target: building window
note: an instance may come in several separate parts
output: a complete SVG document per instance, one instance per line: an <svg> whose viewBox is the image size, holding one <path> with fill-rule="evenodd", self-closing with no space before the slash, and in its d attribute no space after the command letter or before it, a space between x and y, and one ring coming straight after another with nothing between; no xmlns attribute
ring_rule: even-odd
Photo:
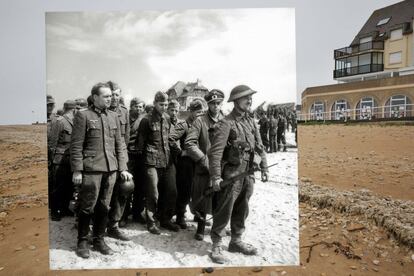
<svg viewBox="0 0 414 276"><path fill-rule="evenodd" d="M366 37L360 38L359 43L361 44L366 43L372 41L372 36L370 36Z"/></svg>
<svg viewBox="0 0 414 276"><path fill-rule="evenodd" d="M396 40L401 39L403 35L402 28L397 29L393 30L392 30L390 34L390 40L393 41L391 40Z"/></svg>
<svg viewBox="0 0 414 276"><path fill-rule="evenodd" d="M347 101L342 99L343 100L338 100L332 105L331 114L331 119L334 120L345 120L350 119L351 116L348 102Z"/></svg>
<svg viewBox="0 0 414 276"><path fill-rule="evenodd" d="M358 103L356 107L356 119L361 120L372 120L370 119L375 118L379 115L378 112L378 108L377 103L373 97L363 97Z"/></svg>
<svg viewBox="0 0 414 276"><path fill-rule="evenodd" d="M389 55L389 64L397 64L402 62L402 52L401 51L399 52L390 53Z"/></svg>
<svg viewBox="0 0 414 276"><path fill-rule="evenodd" d="M385 105L384 114L385 118L394 118L411 117L412 115L412 106L410 100L407 96L403 95L395 95L388 99L388 100Z"/></svg>
<svg viewBox="0 0 414 276"><path fill-rule="evenodd" d="M312 103L312 105L310 111L310 120L322 120L324 119L325 107L323 103L319 101Z"/></svg>
<svg viewBox="0 0 414 276"><path fill-rule="evenodd" d="M389 18L380 19L382 20L378 21L377 26L380 26L388 23L391 18L392 17L387 17Z"/></svg>

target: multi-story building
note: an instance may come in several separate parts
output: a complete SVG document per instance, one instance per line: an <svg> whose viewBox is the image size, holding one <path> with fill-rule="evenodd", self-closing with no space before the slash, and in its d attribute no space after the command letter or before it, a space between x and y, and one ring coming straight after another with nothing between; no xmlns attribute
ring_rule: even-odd
<svg viewBox="0 0 414 276"><path fill-rule="evenodd" d="M192 83L186 83L179 81L170 88L166 92L171 99L175 99L179 102L180 106L180 111L187 111L188 108L192 100L197 99L195 98L201 99L204 104L204 96L209 92L207 88L202 85L201 86L201 82L198 78L197 81ZM205 103L205 108L207 106Z"/></svg>
<svg viewBox="0 0 414 276"><path fill-rule="evenodd" d="M311 120L318 119L335 120L347 118L352 119L369 119L373 117L381 118L398 117L414 117L412 105L414 98L414 37L413 33L414 15L414 0L406 0L390 6L374 11L349 46L334 50L335 68L333 72L333 77L339 84L307 88L302 94L302 119Z"/></svg>

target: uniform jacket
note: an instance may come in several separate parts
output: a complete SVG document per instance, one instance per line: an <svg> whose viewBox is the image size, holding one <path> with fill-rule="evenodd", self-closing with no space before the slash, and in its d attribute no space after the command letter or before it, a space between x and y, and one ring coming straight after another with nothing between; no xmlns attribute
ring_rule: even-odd
<svg viewBox="0 0 414 276"><path fill-rule="evenodd" d="M138 134L136 142L137 144L137 150L138 154L143 154L144 159L144 163L149 166L153 166L157 168L165 168L168 166L170 159L170 151L168 141L169 132L170 126L169 121L165 114L161 114L154 109L151 113L147 114L141 121L138 130Z"/></svg>
<svg viewBox="0 0 414 276"><path fill-rule="evenodd" d="M176 156L186 156L188 155L185 149L184 148L184 144L190 128L191 128L193 121L188 118L187 120L180 120L173 126L172 124L171 127L169 137L169 143L170 149L173 155Z"/></svg>
<svg viewBox="0 0 414 276"><path fill-rule="evenodd" d="M131 118L133 117L129 116L130 127L130 131L128 147L127 148L129 152L136 152L137 150L136 145L136 141L138 132L138 128L141 121L145 114L139 114L137 118Z"/></svg>
<svg viewBox="0 0 414 276"><path fill-rule="evenodd" d="M190 130L185 140L184 147L187 152L188 156L195 162L200 161L205 155L207 158L207 153L211 146L211 141L213 134L215 126L219 120L223 119L223 117L220 113L218 120L213 119L208 112L206 114L198 118L194 121Z"/></svg>
<svg viewBox="0 0 414 276"><path fill-rule="evenodd" d="M210 148L211 144L210 142L212 138L215 126L219 120L220 120L224 117L220 114L218 119L213 119L208 112L206 114L196 119L192 125L185 140L184 147L188 155L195 163L192 187L192 202L196 202L203 194L205 190L209 187L210 181L210 177L208 169L208 160L202 160L207 154ZM206 198L196 206L190 205L192 210L201 211L205 213L211 213L212 209L212 205L211 198ZM203 163L199 162L203 161Z"/></svg>
<svg viewBox="0 0 414 276"><path fill-rule="evenodd" d="M209 160L210 177L213 179L217 179L221 177L226 178L225 174L222 171L222 167L228 162L223 155L225 149L229 144L238 142L246 144L246 148L245 149L248 154L242 156L243 160L247 161L251 161L250 154L255 153L261 156L260 168L265 169L267 166L267 162L260 135L258 128L253 118L249 117L247 113L241 115L235 108L233 111L218 123L211 141L211 147L208 154ZM233 168L236 173L242 173L235 168Z"/></svg>
<svg viewBox="0 0 414 276"><path fill-rule="evenodd" d="M51 137L49 147L50 145L52 156L51 154L51 159L53 164L60 164L69 165L70 163L69 159L70 153L69 149L70 147L71 137L73 125L73 116L68 114L64 114L64 115L57 118L55 123L52 126L51 133Z"/></svg>
<svg viewBox="0 0 414 276"><path fill-rule="evenodd" d="M86 110L78 111L75 116L70 147L70 158L72 171L99 172L122 171L127 170L126 163L126 158L124 154L122 137L121 136L120 124L117 113L107 109L103 111L95 107L91 107Z"/></svg>
<svg viewBox="0 0 414 276"><path fill-rule="evenodd" d="M277 134L278 123L278 119L273 117L273 115L269 122L270 127L269 128L269 135L272 135L273 136Z"/></svg>
<svg viewBox="0 0 414 276"><path fill-rule="evenodd" d="M130 128L129 113L126 107L121 104L114 108L110 108L110 109L118 114L118 118L120 122L121 137L123 138L124 148L126 151L126 146L128 145L130 137Z"/></svg>

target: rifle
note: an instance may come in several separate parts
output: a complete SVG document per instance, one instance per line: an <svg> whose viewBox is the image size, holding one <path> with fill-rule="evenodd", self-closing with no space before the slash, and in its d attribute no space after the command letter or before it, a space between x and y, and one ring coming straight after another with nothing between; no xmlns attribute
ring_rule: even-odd
<svg viewBox="0 0 414 276"><path fill-rule="evenodd" d="M257 171L261 171L262 169L257 166L253 166L255 167L252 167L248 170L232 177L228 179L224 180L220 183L220 190L221 190L232 184L236 181L243 179L247 176L253 174ZM209 188L205 189L201 197L196 200L192 205L193 213L197 215L196 207L206 198L210 196L214 193L214 191L213 187L207 187ZM268 166L263 169L267 169L274 166L278 164L279 163L275 163L273 164Z"/></svg>

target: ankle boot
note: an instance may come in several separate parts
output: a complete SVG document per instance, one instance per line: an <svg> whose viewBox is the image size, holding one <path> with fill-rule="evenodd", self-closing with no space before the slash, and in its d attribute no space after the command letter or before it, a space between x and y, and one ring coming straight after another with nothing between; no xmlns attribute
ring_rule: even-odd
<svg viewBox="0 0 414 276"><path fill-rule="evenodd" d="M194 236L196 240L200 240L200 241L204 239L204 234L206 222L205 220L205 216L204 215L203 219L198 221L197 230L195 236Z"/></svg>
<svg viewBox="0 0 414 276"><path fill-rule="evenodd" d="M89 246L88 237L90 229L89 227L90 221L90 215L85 214L80 212L78 220L78 241L76 253L79 257L85 258L89 258L90 255L89 250Z"/></svg>

